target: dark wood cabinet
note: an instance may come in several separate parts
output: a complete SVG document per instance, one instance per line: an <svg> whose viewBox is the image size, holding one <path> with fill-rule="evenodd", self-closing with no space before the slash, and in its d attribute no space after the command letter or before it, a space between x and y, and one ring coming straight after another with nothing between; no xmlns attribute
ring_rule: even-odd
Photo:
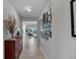
<svg viewBox="0 0 79 59"><path fill-rule="evenodd" d="M20 38L15 38L12 40L5 40L4 43L4 49L5 55L5 59L19 59L19 57L22 51L22 44L23 46L22 39Z"/></svg>

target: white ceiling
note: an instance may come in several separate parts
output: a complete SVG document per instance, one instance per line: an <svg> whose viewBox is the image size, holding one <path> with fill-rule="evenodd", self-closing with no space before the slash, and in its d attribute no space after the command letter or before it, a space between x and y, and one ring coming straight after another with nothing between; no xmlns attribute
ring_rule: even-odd
<svg viewBox="0 0 79 59"><path fill-rule="evenodd" d="M11 1L19 15L22 17L39 17L40 15L43 11L45 7L48 3L50 0L11 0ZM30 12L24 11L25 6L26 7L31 7L32 11L33 12Z"/></svg>

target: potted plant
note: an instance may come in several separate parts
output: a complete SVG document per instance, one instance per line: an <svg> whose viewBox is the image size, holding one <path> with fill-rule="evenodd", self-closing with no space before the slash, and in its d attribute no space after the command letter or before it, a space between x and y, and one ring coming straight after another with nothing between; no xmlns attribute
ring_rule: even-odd
<svg viewBox="0 0 79 59"><path fill-rule="evenodd" d="M8 16L8 18L4 20L4 24L6 29L10 32L11 36L12 39L13 37L14 31L16 23L16 18L15 20L14 16Z"/></svg>

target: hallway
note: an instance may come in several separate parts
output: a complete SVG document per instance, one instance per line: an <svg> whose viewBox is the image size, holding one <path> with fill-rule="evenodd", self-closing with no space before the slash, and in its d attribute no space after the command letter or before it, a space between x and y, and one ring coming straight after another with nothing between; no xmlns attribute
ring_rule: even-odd
<svg viewBox="0 0 79 59"><path fill-rule="evenodd" d="M71 10L70 10L72 6L70 6L70 2L72 2L73 0L3 0L3 8L4 6L3 11L3 38L5 42L5 51L6 49L5 54L6 52L5 57L5 59L76 59L76 39L75 35L76 35L75 31L76 29L74 24L76 24L75 22L76 20L74 16L74 21L72 25L71 22L72 22L71 15ZM74 1L73 7L75 7L76 3L76 1L74 0ZM72 9L75 11L76 8ZM72 30L72 26L74 26L74 27ZM76 14L72 15L75 16L75 15ZM73 35L74 32L74 37Z"/></svg>
<svg viewBox="0 0 79 59"><path fill-rule="evenodd" d="M39 47L37 47L37 39L33 38L30 39L26 38L25 39L23 43L23 50L21 54L19 59L45 59L44 56Z"/></svg>

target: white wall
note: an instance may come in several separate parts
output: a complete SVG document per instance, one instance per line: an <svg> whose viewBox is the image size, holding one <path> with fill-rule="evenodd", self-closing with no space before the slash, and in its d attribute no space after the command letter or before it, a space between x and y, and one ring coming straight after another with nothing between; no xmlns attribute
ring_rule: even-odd
<svg viewBox="0 0 79 59"><path fill-rule="evenodd" d="M14 16L16 19L16 24L15 33L16 35L17 30L20 30L20 19L14 7L9 0L3 0L3 19L5 19L9 16L7 15ZM5 39L9 36L7 31L4 29L4 39Z"/></svg>
<svg viewBox="0 0 79 59"><path fill-rule="evenodd" d="M37 21L37 39L38 47L40 47L40 42L41 34L40 27L41 29L40 25L41 27L40 21L41 20Z"/></svg>
<svg viewBox="0 0 79 59"><path fill-rule="evenodd" d="M21 17L21 20L24 21L37 21L38 17Z"/></svg>
<svg viewBox="0 0 79 59"><path fill-rule="evenodd" d="M52 0L52 16L53 20L52 18L53 24L53 37L52 35L53 38L47 41L43 41L45 40L41 39L41 48L44 52L44 53L47 57L47 59L76 59L76 38L72 37L71 34L71 26L70 11L70 1L68 0Z"/></svg>

